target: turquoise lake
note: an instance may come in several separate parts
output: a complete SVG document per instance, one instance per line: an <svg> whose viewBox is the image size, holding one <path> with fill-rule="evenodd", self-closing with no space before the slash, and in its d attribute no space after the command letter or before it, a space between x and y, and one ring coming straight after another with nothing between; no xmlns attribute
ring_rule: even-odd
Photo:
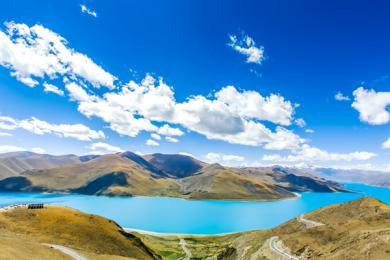
<svg viewBox="0 0 390 260"><path fill-rule="evenodd" d="M258 229L272 228L300 214L308 212L327 205L349 201L368 195L390 204L390 189L357 184L345 184L346 188L360 192L358 193L315 193L309 192L301 193L302 197L297 199L291 199L273 202L245 202L210 200L199 201L160 197L113 197L97 196L50 194L24 193L0 193L0 206L21 203L47 203L68 206L89 213L97 214L114 220L124 227L164 233L211 234L234 232Z"/></svg>

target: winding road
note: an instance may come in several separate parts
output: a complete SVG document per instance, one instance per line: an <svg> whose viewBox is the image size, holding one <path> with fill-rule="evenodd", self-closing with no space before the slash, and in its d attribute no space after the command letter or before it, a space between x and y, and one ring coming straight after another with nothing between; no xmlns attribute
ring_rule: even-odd
<svg viewBox="0 0 390 260"><path fill-rule="evenodd" d="M302 214L296 219L300 222L303 223L306 227L307 228L311 228L319 226L323 226L325 224L311 220L306 219L304 218L304 214Z"/></svg>
<svg viewBox="0 0 390 260"><path fill-rule="evenodd" d="M87 258L86 258L75 251L71 249L64 246L52 244L44 244L44 245L52 248L62 252L63 253L71 257L76 260L87 260Z"/></svg>
<svg viewBox="0 0 390 260"><path fill-rule="evenodd" d="M184 239L180 238L180 242L179 243L186 255L187 256L183 259L190 259L192 258L192 254L190 250L188 249L186 245L187 245Z"/></svg>
<svg viewBox="0 0 390 260"><path fill-rule="evenodd" d="M291 255L285 251L285 249L278 247L277 241L278 243L279 239L277 236L274 236L269 239L269 246L271 250L284 257L287 259L292 260L299 260L299 258L292 255Z"/></svg>

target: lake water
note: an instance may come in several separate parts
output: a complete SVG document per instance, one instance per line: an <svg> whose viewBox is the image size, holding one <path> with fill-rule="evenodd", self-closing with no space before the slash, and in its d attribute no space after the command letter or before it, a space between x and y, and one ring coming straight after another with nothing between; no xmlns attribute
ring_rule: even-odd
<svg viewBox="0 0 390 260"><path fill-rule="evenodd" d="M362 193L315 193L309 192L301 193L302 197L298 199L291 199L273 202L244 202L211 200L205 201L199 201L160 197L132 197L128 198L120 197L91 196L81 195L40 194L28 193L0 193L0 206L21 203L45 203L63 205L78 209L82 211L100 215L114 220L124 227L164 233L212 234L243 231L257 229L272 228L300 214L308 212L327 205L349 201L367 195L377 198L390 204L390 189L357 184L346 184L347 188L355 190Z"/></svg>

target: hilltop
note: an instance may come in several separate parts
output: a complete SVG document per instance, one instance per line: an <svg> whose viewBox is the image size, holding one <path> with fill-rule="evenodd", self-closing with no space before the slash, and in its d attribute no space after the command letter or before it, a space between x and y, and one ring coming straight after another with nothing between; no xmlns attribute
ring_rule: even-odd
<svg viewBox="0 0 390 260"><path fill-rule="evenodd" d="M62 156L38 155L29 153L25 158L25 154L8 155L6 160L12 160L17 163L28 159L30 166L35 168L22 171L0 180L0 191L51 192L57 192L121 196L141 195L148 196L166 196L196 199L263 200L275 200L295 197L294 192L312 191L317 192L332 192L345 190L336 183L304 173L291 172L281 167L255 168L238 168L228 167L217 164L208 164L186 155L170 154L154 154L141 156L131 152L124 152L99 156ZM36 158L37 163L33 163Z"/></svg>

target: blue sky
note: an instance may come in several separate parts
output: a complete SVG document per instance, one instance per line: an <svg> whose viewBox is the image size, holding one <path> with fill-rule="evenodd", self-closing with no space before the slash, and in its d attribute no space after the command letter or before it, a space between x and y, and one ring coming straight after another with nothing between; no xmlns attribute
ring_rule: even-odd
<svg viewBox="0 0 390 260"><path fill-rule="evenodd" d="M4 37L0 39L0 112L9 127L0 128L0 145L4 150L40 148L49 153L61 154L66 153L113 152L121 149L141 152L190 153L203 160L216 161L231 165L304 164L351 167L389 168L390 140L388 146L385 141L390 137L389 114L390 22L388 1L236 1L75 1L9 1L1 5L0 18L1 23L12 22L0 27ZM4 44L6 37L14 46L20 37L21 24L32 31L35 25L47 29L66 40L64 46L73 52L90 58L90 64L79 59L67 64L53 72L40 75L49 61L45 59L22 57L23 49L9 52L9 43ZM155 87L161 86L159 78L173 91L174 105L163 90L140 103L120 91L132 79L139 90L146 75L156 80ZM87 102L73 96L66 85L73 83L89 94L100 99ZM111 102L125 99L114 111L97 111L92 105L113 107L102 95L114 93ZM180 135L164 135L159 129L165 124L181 131ZM45 82L57 87L64 95L43 91ZM222 88L233 85L236 92L222 93ZM255 97L263 99L263 103L251 103L247 100ZM277 102L266 102L271 94L276 94ZM248 51L255 51L258 56L250 61ZM302 119L307 123L303 127L297 125L296 119ZM335 95L340 92L343 96L345 100L336 100ZM142 128L134 135L135 124ZM269 109L280 112L269 116ZM215 93L226 94L218 100ZM195 95L202 95L202 101L196 100ZM229 104L218 104L225 102L229 93ZM129 113L136 121L127 120ZM14 34L7 33L7 29L12 28ZM248 124L257 125L255 131ZM151 91L146 86L145 94Z"/></svg>

